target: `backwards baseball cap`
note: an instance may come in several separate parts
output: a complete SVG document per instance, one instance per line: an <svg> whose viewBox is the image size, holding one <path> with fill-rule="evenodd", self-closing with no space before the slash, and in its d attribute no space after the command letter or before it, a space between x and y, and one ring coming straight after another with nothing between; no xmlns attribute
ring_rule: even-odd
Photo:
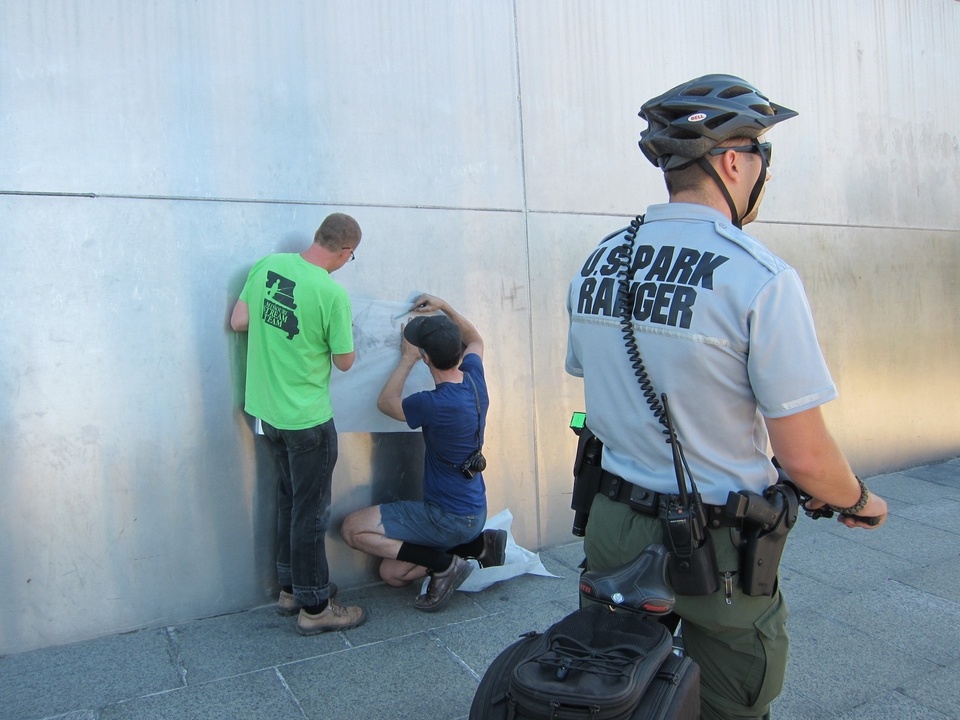
<svg viewBox="0 0 960 720"><path fill-rule="evenodd" d="M447 369L453 366L464 349L459 328L445 314L416 317L405 326L403 333L406 340L413 345L425 351L430 358L434 366L440 369Z"/></svg>

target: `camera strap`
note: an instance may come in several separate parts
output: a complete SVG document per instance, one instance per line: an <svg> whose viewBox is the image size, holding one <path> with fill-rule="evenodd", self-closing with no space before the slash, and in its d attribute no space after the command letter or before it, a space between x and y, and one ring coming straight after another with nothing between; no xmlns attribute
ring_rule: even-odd
<svg viewBox="0 0 960 720"><path fill-rule="evenodd" d="M475 435L477 448L478 451L482 449L481 428L481 411L478 392L476 384L471 375L464 373L465 377L470 381L473 391L475 399L475 405L477 413L477 430Z"/></svg>
<svg viewBox="0 0 960 720"><path fill-rule="evenodd" d="M475 404L477 415L477 429L475 434L476 450L470 453L469 457L482 450L481 425L482 420L481 409L479 401L479 396L476 384L472 377L467 372L463 372L464 377L470 381L475 399ZM454 469L460 470L461 466L453 463L437 453L437 457L445 464Z"/></svg>

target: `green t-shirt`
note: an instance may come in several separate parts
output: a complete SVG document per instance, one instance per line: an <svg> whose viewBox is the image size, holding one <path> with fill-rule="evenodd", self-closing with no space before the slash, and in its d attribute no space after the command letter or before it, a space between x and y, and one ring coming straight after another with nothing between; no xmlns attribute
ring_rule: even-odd
<svg viewBox="0 0 960 720"><path fill-rule="evenodd" d="M327 270L309 263L296 253L282 253L268 256L254 264L239 298L249 305L249 318L245 411L280 429L305 429L325 422L333 417L329 388L332 363L331 355L353 352L352 313L350 301L345 289L332 279Z"/></svg>

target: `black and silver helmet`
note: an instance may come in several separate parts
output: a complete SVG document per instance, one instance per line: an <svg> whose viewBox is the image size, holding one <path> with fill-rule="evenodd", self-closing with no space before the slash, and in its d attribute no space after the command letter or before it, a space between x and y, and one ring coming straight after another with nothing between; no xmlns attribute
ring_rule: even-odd
<svg viewBox="0 0 960 720"><path fill-rule="evenodd" d="M639 144L644 156L664 171L682 168L702 157L725 140L736 137L755 138L777 123L796 116L797 112L771 102L756 88L742 79L731 75L711 74L686 82L647 102L642 107L639 114L649 125L641 134Z"/></svg>

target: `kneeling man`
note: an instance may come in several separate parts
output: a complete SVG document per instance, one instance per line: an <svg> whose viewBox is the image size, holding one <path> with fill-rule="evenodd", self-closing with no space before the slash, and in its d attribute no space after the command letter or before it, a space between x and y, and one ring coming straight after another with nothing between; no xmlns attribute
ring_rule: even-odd
<svg viewBox="0 0 960 720"><path fill-rule="evenodd" d="M432 612L442 607L473 570L466 558L476 558L482 567L503 565L507 533L503 530L483 530L487 511L483 474L482 444L489 400L482 366L483 340L475 327L444 300L424 294L414 302L414 312L421 314L403 328L400 362L387 381L378 398L378 410L412 428L422 428L425 447L422 501L399 501L366 508L350 514L343 523L341 534L349 546L381 559L380 575L387 584L400 587L431 575L426 592L415 599L415 608ZM436 383L435 389L402 397L403 389L411 370L422 358Z"/></svg>

